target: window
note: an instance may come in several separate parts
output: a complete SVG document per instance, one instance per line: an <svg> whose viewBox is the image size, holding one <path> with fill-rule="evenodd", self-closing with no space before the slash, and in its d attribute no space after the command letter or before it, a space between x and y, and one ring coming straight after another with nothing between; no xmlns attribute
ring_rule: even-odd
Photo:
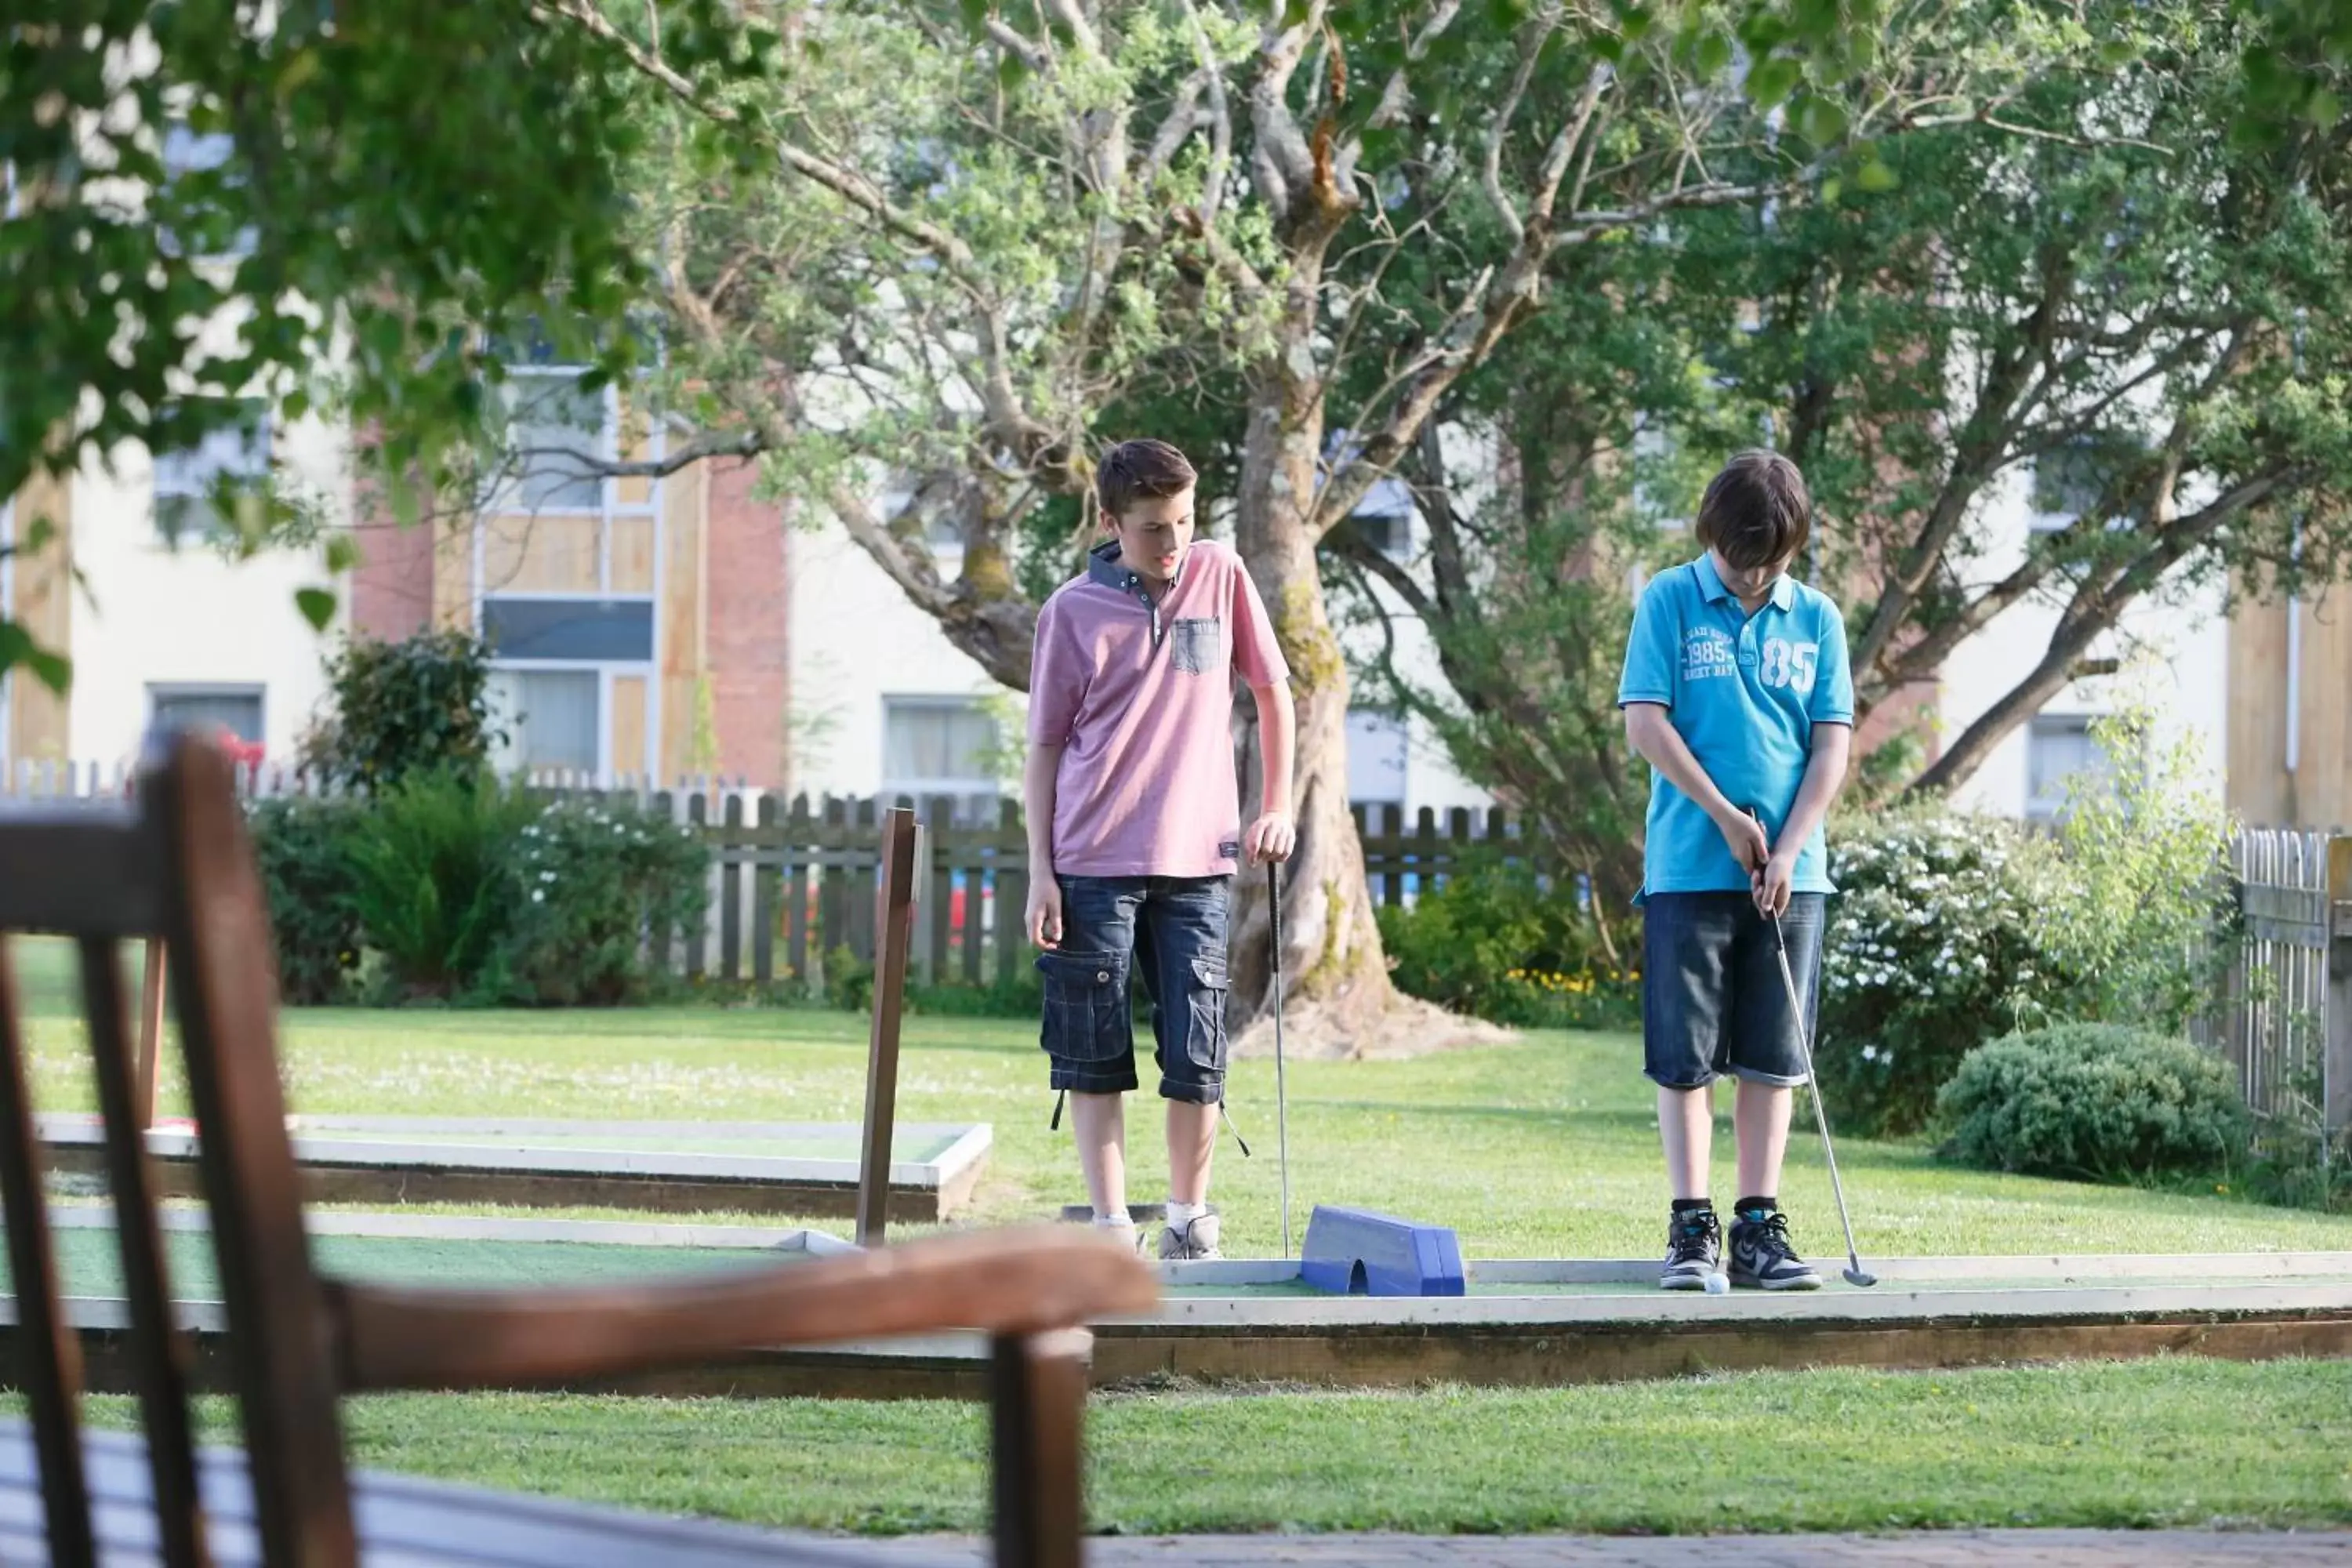
<svg viewBox="0 0 2352 1568"><path fill-rule="evenodd" d="M999 794L998 764L1003 749L1000 722L974 699L961 697L886 697L882 792L885 798L905 795L919 803L933 795L955 796L961 811L992 805Z"/></svg>
<svg viewBox="0 0 2352 1568"><path fill-rule="evenodd" d="M154 458L154 522L159 532L169 544L219 536L230 531L217 506L223 487L232 491L259 489L268 477L270 456L268 412L257 404L246 407L238 423L210 431L192 448L159 453Z"/></svg>
<svg viewBox="0 0 2352 1568"><path fill-rule="evenodd" d="M2092 717L2042 715L2032 720L2028 732L2028 780L2027 816L2036 819L2052 819L2064 813L2071 791L2100 787L2116 776L2115 761L2091 734Z"/></svg>
<svg viewBox="0 0 2352 1568"><path fill-rule="evenodd" d="M1351 805L1391 805L1402 809L1406 800L1408 729L1399 717L1361 708L1350 710L1347 717L1349 799Z"/></svg>
<svg viewBox="0 0 2352 1568"><path fill-rule="evenodd" d="M258 748L265 741L265 688L258 686L150 685L150 731L160 736L185 731L213 736L224 731L246 748Z"/></svg>
<svg viewBox="0 0 2352 1568"><path fill-rule="evenodd" d="M486 597L482 602L482 636L495 658L515 661L649 662L655 658L654 605L650 600L615 600Z"/></svg>
<svg viewBox="0 0 2352 1568"><path fill-rule="evenodd" d="M1409 559L1412 548L1414 503L1409 486L1391 476L1376 481L1354 512L1351 521L1368 542L1393 561Z"/></svg>
<svg viewBox="0 0 2352 1568"><path fill-rule="evenodd" d="M594 670L494 669L489 685L493 710L507 734L495 763L502 771L537 772L561 769L593 774L602 768L601 674Z"/></svg>
<svg viewBox="0 0 2352 1568"><path fill-rule="evenodd" d="M515 459L509 492L502 506L533 514L543 510L593 511L603 508L604 479L593 460L610 458L614 447L609 390L583 391L575 370L514 372L503 388L510 421L509 438Z"/></svg>
<svg viewBox="0 0 2352 1568"><path fill-rule="evenodd" d="M2063 531L2085 514L2100 511L2106 502L2109 487L2134 454L2127 445L2111 438L2083 437L2035 458L2031 486L2032 529L2042 532ZM2141 518L2142 509L2136 504L2108 522L2111 528L2127 527Z"/></svg>

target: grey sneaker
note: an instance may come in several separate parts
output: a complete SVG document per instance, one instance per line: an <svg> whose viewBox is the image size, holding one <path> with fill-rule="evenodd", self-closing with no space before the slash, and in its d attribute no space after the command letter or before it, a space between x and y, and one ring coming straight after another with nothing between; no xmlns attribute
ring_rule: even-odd
<svg viewBox="0 0 2352 1568"><path fill-rule="evenodd" d="M1717 1215L1711 1208L1687 1211L1671 1215L1668 1250L1660 1279L1660 1288L1671 1290L1704 1290L1707 1279L1721 1268L1722 1237Z"/></svg>
<svg viewBox="0 0 2352 1568"><path fill-rule="evenodd" d="M1159 1246L1159 1256L1163 1260L1209 1260L1221 1258L1221 1215L1212 1205L1205 1212L1180 1226L1171 1224L1162 1227Z"/></svg>
<svg viewBox="0 0 2352 1568"><path fill-rule="evenodd" d="M1786 1215L1780 1211L1749 1210L1738 1213L1730 1232L1728 1279L1731 1285L1773 1290L1811 1290L1822 1285L1820 1274L1796 1253L1790 1241Z"/></svg>

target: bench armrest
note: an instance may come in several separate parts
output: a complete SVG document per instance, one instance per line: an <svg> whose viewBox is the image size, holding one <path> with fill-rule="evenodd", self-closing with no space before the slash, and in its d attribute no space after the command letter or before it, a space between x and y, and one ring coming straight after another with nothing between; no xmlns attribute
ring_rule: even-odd
<svg viewBox="0 0 2352 1568"><path fill-rule="evenodd" d="M935 1237L867 1252L761 1268L625 1284L506 1289L452 1289L328 1280L334 1316L341 1321L343 1385L351 1391L504 1386L604 1376L705 1363L742 1351L962 1330L1017 1337L1080 1326L1098 1317L1147 1311L1159 1300L1158 1282L1148 1268L1111 1239L1072 1226L1038 1226Z"/></svg>

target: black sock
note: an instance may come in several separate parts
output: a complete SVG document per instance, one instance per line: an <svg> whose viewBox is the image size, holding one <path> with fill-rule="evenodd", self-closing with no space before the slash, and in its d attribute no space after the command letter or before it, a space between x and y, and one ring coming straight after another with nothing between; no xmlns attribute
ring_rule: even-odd
<svg viewBox="0 0 2352 1568"><path fill-rule="evenodd" d="M1672 1213L1678 1215L1686 1213L1713 1211L1710 1198L1693 1199L1676 1199L1672 1201Z"/></svg>
<svg viewBox="0 0 2352 1568"><path fill-rule="evenodd" d="M1767 1215L1779 1212L1780 1206L1776 1196L1751 1196L1739 1198L1735 1211L1742 1215L1759 1212Z"/></svg>

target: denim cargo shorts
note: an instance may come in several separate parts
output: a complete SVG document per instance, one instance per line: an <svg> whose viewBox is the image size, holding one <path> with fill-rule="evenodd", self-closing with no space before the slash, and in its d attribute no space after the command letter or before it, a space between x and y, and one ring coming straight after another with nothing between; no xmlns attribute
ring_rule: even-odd
<svg viewBox="0 0 2352 1568"><path fill-rule="evenodd" d="M1089 1093L1122 1092L1139 1088L1128 980L1134 970L1150 999L1162 1098L1208 1105L1221 1104L1228 1052L1225 1010L1229 989L1226 939L1231 878L1065 877L1059 879L1063 895L1063 933L1059 949L1037 956L1045 994L1041 1043L1050 1060L1050 1088Z"/></svg>
<svg viewBox="0 0 2352 1568"><path fill-rule="evenodd" d="M1803 1021L1791 1017L1772 926L1745 892L1654 893L1644 900L1643 995L1645 1074L1663 1087L1676 1089L1700 1088L1724 1073L1767 1084L1791 1085L1805 1082L1805 1058L1796 1029L1816 1024L1826 899L1820 893L1796 893L1782 919L1790 968L1806 1011Z"/></svg>

